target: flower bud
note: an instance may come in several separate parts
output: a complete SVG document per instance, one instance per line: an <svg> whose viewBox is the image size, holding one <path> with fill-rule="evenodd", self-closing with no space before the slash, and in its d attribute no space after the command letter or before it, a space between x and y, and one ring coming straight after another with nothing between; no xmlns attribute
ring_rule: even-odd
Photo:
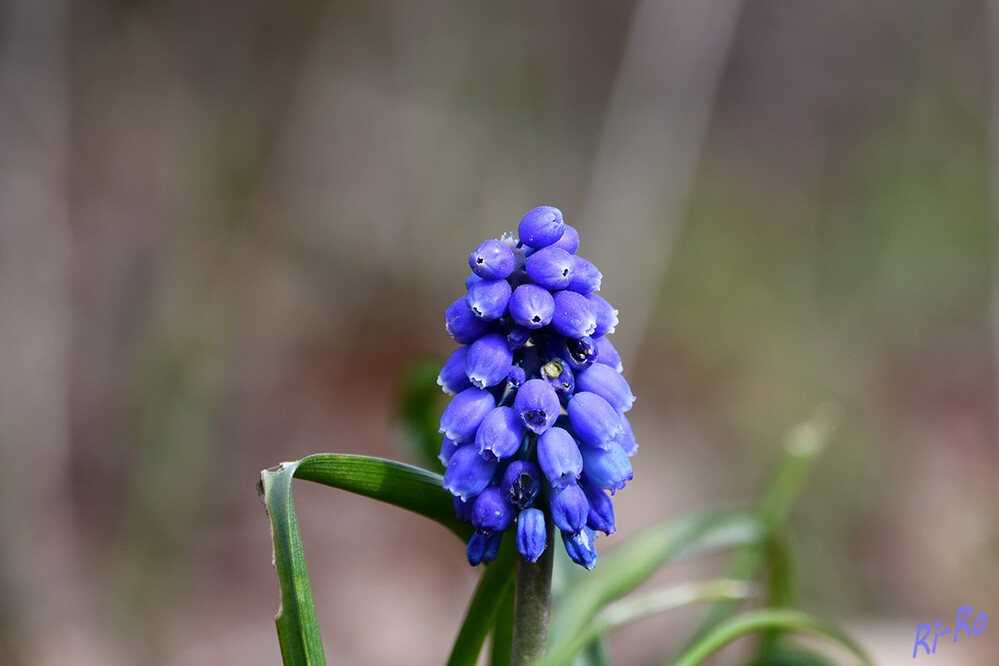
<svg viewBox="0 0 999 666"><path fill-rule="evenodd" d="M569 368L568 364L559 358L555 358L541 367L541 378L545 380L554 389L560 400L564 404L575 391L575 385L574 374Z"/></svg>
<svg viewBox="0 0 999 666"><path fill-rule="evenodd" d="M465 282L465 286L466 290L470 289L473 284L484 279L477 275L473 272L466 277Z"/></svg>
<svg viewBox="0 0 999 666"><path fill-rule="evenodd" d="M455 396L447 406L442 414L439 432L444 434L458 444L464 444L474 441L476 432L479 426L488 413L495 407L495 399L488 391L472 387L465 390Z"/></svg>
<svg viewBox="0 0 999 666"><path fill-rule="evenodd" d="M485 417L476 433L475 442L478 447L480 455L486 460L501 459L507 458L515 454L519 449L525 433L524 425L511 407L501 406L495 408Z"/></svg>
<svg viewBox="0 0 999 666"><path fill-rule="evenodd" d="M603 398L618 412L625 412L631 409L635 399L627 382L621 374L609 366L597 363L576 374L576 390L592 392Z"/></svg>
<svg viewBox="0 0 999 666"><path fill-rule="evenodd" d="M514 409L522 420L528 429L537 434L542 434L552 426L560 413L561 409L557 394L543 379L530 379L524 383L518 391L514 401Z"/></svg>
<svg viewBox="0 0 999 666"><path fill-rule="evenodd" d="M574 254L578 250L579 244L579 235L577 230L571 225L565 224L563 236L560 239L548 247L557 247L566 251L570 254Z"/></svg>
<svg viewBox="0 0 999 666"><path fill-rule="evenodd" d="M444 392L451 395L454 395L472 386L467 377L466 372L466 362L468 350L468 346L462 346L453 352L446 362L438 377L437 382Z"/></svg>
<svg viewBox="0 0 999 666"><path fill-rule="evenodd" d="M559 209L551 206L541 206L531 210L523 217L518 227L518 235L522 243L533 248L544 248L558 241L564 233L565 225L562 213Z"/></svg>
<svg viewBox="0 0 999 666"><path fill-rule="evenodd" d="M554 488L564 488L568 485L574 484L583 470L583 460L577 443L569 432L559 427L552 427L539 437L537 446L538 462L545 476Z"/></svg>
<svg viewBox="0 0 999 666"><path fill-rule="evenodd" d="M512 350L516 350L522 348L530 341L531 337L532 331L528 328L519 324L516 324L507 335L507 344Z"/></svg>
<svg viewBox="0 0 999 666"><path fill-rule="evenodd" d="M551 322L554 313L555 305L554 299L550 292L542 287L532 284L523 284L514 289L509 301L509 309L510 315L516 323L529 329L537 329L547 325Z"/></svg>
<svg viewBox="0 0 999 666"><path fill-rule="evenodd" d="M460 446L447 437L443 437L439 455L438 458L442 465L447 466L453 454Z"/></svg>
<svg viewBox="0 0 999 666"><path fill-rule="evenodd" d="M460 344L469 344L492 329L490 323L475 316L469 308L463 296L450 305L445 313L445 328L454 340Z"/></svg>
<svg viewBox="0 0 999 666"><path fill-rule="evenodd" d="M456 513L456 517L460 520L470 523L471 522L472 508L475 502L468 502L464 501L459 497L453 496L452 500Z"/></svg>
<svg viewBox="0 0 999 666"><path fill-rule="evenodd" d="M584 443L597 448L606 449L619 441L623 433L623 428L619 414L605 399L594 393L585 391L576 393L570 400L567 407L568 417L576 434Z"/></svg>
<svg viewBox="0 0 999 666"><path fill-rule="evenodd" d="M545 518L543 512L535 507L521 511L517 519L517 550L530 563L535 563L546 548L547 536Z"/></svg>
<svg viewBox="0 0 999 666"><path fill-rule="evenodd" d="M592 530L584 527L578 534L570 534L566 532L561 533L566 552L573 561L591 571L595 566L597 558L597 554L594 547L594 535Z"/></svg>
<svg viewBox="0 0 999 666"><path fill-rule="evenodd" d="M587 368L599 358L598 350L592 338L587 336L577 339L560 336L553 336L549 338L548 351L549 355L557 357L567 362L574 373Z"/></svg>
<svg viewBox="0 0 999 666"><path fill-rule="evenodd" d="M602 275L595 265L583 258L578 255L574 256L575 262L573 277L566 289L583 295L600 290L602 279Z"/></svg>
<svg viewBox="0 0 999 666"><path fill-rule="evenodd" d="M586 481L595 487L610 490L612 495L617 490L623 488L626 482L634 478L630 461L619 444L613 443L605 450L584 445L580 447L584 463Z"/></svg>
<svg viewBox="0 0 999 666"><path fill-rule="evenodd" d="M511 504L520 509L526 509L532 504L540 488L540 481L537 469L532 462L521 460L515 460L509 465L504 473L500 488L504 495Z"/></svg>
<svg viewBox="0 0 999 666"><path fill-rule="evenodd" d="M469 541L466 552L469 563L473 566L494 560L498 554L502 539L503 533L499 532L488 535L477 533L473 535Z"/></svg>
<svg viewBox="0 0 999 666"><path fill-rule="evenodd" d="M574 483L560 489L554 489L551 494L551 509L553 522L560 530L574 535L578 533L586 526L589 509L588 501L582 489Z"/></svg>
<svg viewBox="0 0 999 666"><path fill-rule="evenodd" d="M586 525L595 531L602 531L608 536L616 530L614 510L612 501L605 491L591 485L584 485L583 490L589 504L589 511Z"/></svg>
<svg viewBox="0 0 999 666"><path fill-rule="evenodd" d="M623 367L620 355L610 341L605 337L594 338L594 342L597 350L596 362L609 366L619 372L623 372Z"/></svg>
<svg viewBox="0 0 999 666"><path fill-rule="evenodd" d="M482 278L490 280L503 279L509 277L515 268L515 259L513 249L505 242L493 239L484 242L469 256L469 266L475 274Z"/></svg>
<svg viewBox="0 0 999 666"><path fill-rule="evenodd" d="M572 280L575 264L573 256L561 248L548 247L535 252L526 259L526 269L529 277L540 286L550 290L557 290L566 288Z"/></svg>
<svg viewBox="0 0 999 666"><path fill-rule="evenodd" d="M474 341L470 346L466 361L466 373L470 382L478 388L485 388L495 386L505 379L513 362L513 354L504 336L498 333L490 333Z"/></svg>
<svg viewBox="0 0 999 666"><path fill-rule="evenodd" d="M491 280L484 279L477 282L470 287L465 297L466 303L475 316L484 320L494 320L500 318L506 313L507 307L512 291L510 285L505 279Z"/></svg>
<svg viewBox="0 0 999 666"><path fill-rule="evenodd" d="M613 333L618 323L618 310L614 308L608 301L599 295L594 293L586 294L586 299L591 303L596 319L596 329L592 337L598 337Z"/></svg>
<svg viewBox="0 0 999 666"><path fill-rule="evenodd" d="M566 337L579 339L585 336L591 336L596 328L596 318L591 305L584 296L573 291L559 291L554 294L554 312L551 323L556 332Z"/></svg>
<svg viewBox="0 0 999 666"><path fill-rule="evenodd" d="M495 486L488 486L476 499L473 506L471 522L478 532L488 535L493 533L505 531L512 523L514 516L514 509L503 496L499 488Z"/></svg>
<svg viewBox="0 0 999 666"><path fill-rule="evenodd" d="M629 420L623 413L621 419L624 432L620 441L620 444L626 455L630 457L637 454L639 446L637 442Z"/></svg>
<svg viewBox="0 0 999 666"><path fill-rule="evenodd" d="M476 445L465 445L456 450L451 457L444 478L444 488L465 502L477 496L489 486L497 466L496 461L486 461L479 454Z"/></svg>
<svg viewBox="0 0 999 666"><path fill-rule="evenodd" d="M510 367L507 376L507 387L514 390L519 389L526 380L526 373L522 367L514 365Z"/></svg>

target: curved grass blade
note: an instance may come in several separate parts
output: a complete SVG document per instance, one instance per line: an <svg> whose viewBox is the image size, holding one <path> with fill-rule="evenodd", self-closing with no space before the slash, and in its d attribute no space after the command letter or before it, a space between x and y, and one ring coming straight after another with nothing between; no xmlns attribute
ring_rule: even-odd
<svg viewBox="0 0 999 666"><path fill-rule="evenodd" d="M722 622L691 645L672 665L677 666L695 666L728 644L744 636L758 632L774 629L812 634L826 639L851 653L865 666L873 666L873 662L861 647L844 632L830 622L801 611L786 609L760 609L735 616Z"/></svg>
<svg viewBox="0 0 999 666"><path fill-rule="evenodd" d="M273 562L278 576L281 592L281 605L275 620L283 661L286 666L324 666L325 660L291 492L291 482L298 462L283 464L273 469L262 472L258 490L263 496L271 524L273 543Z"/></svg>
<svg viewBox="0 0 999 666"><path fill-rule="evenodd" d="M792 649L781 647L774 651L753 661L749 666L837 666L829 658L803 649Z"/></svg>
<svg viewBox="0 0 999 666"><path fill-rule="evenodd" d="M682 518L655 526L636 536L602 560L596 570L576 580L573 585L559 601L559 612L555 616L551 645L556 645L583 630L601 607L631 591L669 561L741 546L761 544L767 531L762 520L754 514L729 511L716 511Z"/></svg>
<svg viewBox="0 0 999 666"><path fill-rule="evenodd" d="M475 666L486 638L496 625L498 614L507 597L513 595L513 580L516 554L513 539L509 537L504 538L497 558L488 565L476 589L455 642L447 666Z"/></svg>
<svg viewBox="0 0 999 666"><path fill-rule="evenodd" d="M510 586L500 606L492 634L490 664L492 666L507 666L511 663L512 655L513 626L514 618L514 588Z"/></svg>
<svg viewBox="0 0 999 666"><path fill-rule="evenodd" d="M759 503L758 512L776 538L764 547L743 548L737 553L727 575L729 579L752 580L762 565L769 560L775 583L784 587L773 591L788 595L784 602L791 602L792 587L788 581L793 563L789 552L780 548L787 546L787 541L780 538L787 516L793 503L819 455L825 449L839 422L840 415L836 404L823 404L818 406L809 420L787 430L784 439L784 454ZM694 634L688 646L734 612L735 602L722 601L712 606ZM771 632L771 642L775 635Z"/></svg>
<svg viewBox="0 0 999 666"><path fill-rule="evenodd" d="M544 662L545 666L563 666L569 664L576 655L587 646L618 627L661 613L692 604L709 603L720 600L744 600L755 596L754 586L745 582L722 579L705 583L685 584L619 600L605 607L579 632L552 646Z"/></svg>
<svg viewBox="0 0 999 666"><path fill-rule="evenodd" d="M284 663L292 666L323 665L325 661L292 494L292 478L301 478L383 501L414 512L442 524L464 540L470 536L472 527L456 518L450 493L442 488L443 477L416 467L383 459L360 456L333 454L319 454L263 471L258 488L265 502L272 529L273 557L281 591L281 606L275 619Z"/></svg>
<svg viewBox="0 0 999 666"><path fill-rule="evenodd" d="M295 477L348 491L395 505L431 519L449 529L466 542L474 530L469 524L458 519L455 514L452 495L443 488L443 477L418 467L385 459L345 454L318 454L304 458L298 462Z"/></svg>

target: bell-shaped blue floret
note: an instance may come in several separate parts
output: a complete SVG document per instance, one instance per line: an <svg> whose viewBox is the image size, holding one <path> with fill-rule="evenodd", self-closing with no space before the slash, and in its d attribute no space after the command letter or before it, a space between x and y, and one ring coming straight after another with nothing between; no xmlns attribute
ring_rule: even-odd
<svg viewBox="0 0 999 666"><path fill-rule="evenodd" d="M513 506L504 498L499 488L495 486L490 486L482 491L474 502L471 521L478 533L489 534L505 531L512 523L514 516Z"/></svg>
<svg viewBox="0 0 999 666"><path fill-rule="evenodd" d="M572 254L578 250L579 244L579 235L577 230L571 225L565 224L563 236L560 239L548 247L558 247Z"/></svg>
<svg viewBox="0 0 999 666"><path fill-rule="evenodd" d="M565 289L585 295L595 291L599 291L601 287L602 275L595 265L576 254L573 278Z"/></svg>
<svg viewBox="0 0 999 666"><path fill-rule="evenodd" d="M552 426L560 413L561 407L557 394L543 379L530 379L524 383L518 391L514 401L514 409L522 420L527 428L536 434L542 434Z"/></svg>
<svg viewBox="0 0 999 666"><path fill-rule="evenodd" d="M476 432L479 426L491 410L496 406L494 398L488 391L474 387L465 390L454 397L444 410L441 418L439 432L445 435L458 444L464 444L474 441Z"/></svg>
<svg viewBox="0 0 999 666"><path fill-rule="evenodd" d="M451 395L457 394L472 386L467 377L466 372L466 362L468 350L468 346L462 346L453 352L446 362L438 377L437 382L444 392Z"/></svg>
<svg viewBox="0 0 999 666"><path fill-rule="evenodd" d="M476 317L469 308L463 296L450 305L445 313L445 328L451 337L460 344L469 344L492 329L491 323Z"/></svg>
<svg viewBox="0 0 999 666"><path fill-rule="evenodd" d="M567 407L568 417L576 434L583 443L602 449L606 449L619 441L623 433L623 426L618 412L603 398L592 392L582 391L575 394L570 400Z"/></svg>
<svg viewBox="0 0 999 666"><path fill-rule="evenodd" d="M505 315L512 290L508 281L504 279L490 280L483 279L477 282L470 287L465 297L466 303L475 316L484 320L496 320Z"/></svg>
<svg viewBox="0 0 999 666"><path fill-rule="evenodd" d="M442 443L438 459L442 465L447 466L453 454L459 447L459 445L455 443L449 438L445 436L442 439Z"/></svg>
<svg viewBox="0 0 999 666"><path fill-rule="evenodd" d="M480 277L488 280L505 279L511 275L515 267L515 258L513 250L507 243L496 239L484 241L470 256L468 263L473 272Z"/></svg>
<svg viewBox="0 0 999 666"><path fill-rule="evenodd" d="M491 333L485 335L473 342L470 346L466 361L466 375L473 386L480 388L486 388L494 386L505 380L513 361L513 353L503 335L499 333Z"/></svg>
<svg viewBox="0 0 999 666"><path fill-rule="evenodd" d="M506 337L508 346L513 350L516 350L524 347L530 341L531 337L532 331L526 327L519 324L516 324L509 332Z"/></svg>
<svg viewBox="0 0 999 666"><path fill-rule="evenodd" d="M605 399L614 409L620 412L625 412L631 409L635 399L628 383L621 374L609 366L597 363L587 369L577 373L576 380L577 391L586 391L594 393Z"/></svg>
<svg viewBox="0 0 999 666"><path fill-rule="evenodd" d="M568 364L559 358L555 358L541 367L541 378L548 382L550 386L554 389L560 400L564 404L575 391L575 381L573 372L570 369Z"/></svg>
<svg viewBox="0 0 999 666"><path fill-rule="evenodd" d="M575 266L574 256L560 248L547 247L532 254L526 261L526 269L529 277L536 283L545 289L554 290L564 289L571 283Z"/></svg>
<svg viewBox="0 0 999 666"><path fill-rule="evenodd" d="M532 504L540 489L540 480L537 469L532 462L524 460L512 461L504 473L500 486L501 491L511 504L520 509L526 509Z"/></svg>
<svg viewBox="0 0 999 666"><path fill-rule="evenodd" d="M599 358L597 346L592 338L587 336L578 339L561 336L550 336L547 345L549 355L565 360L574 373L589 367Z"/></svg>
<svg viewBox="0 0 999 666"><path fill-rule="evenodd" d="M579 533L574 535L566 532L561 533L566 552L573 561L591 571L595 567L597 556L594 545L594 534L592 530L588 528L584 528Z"/></svg>
<svg viewBox="0 0 999 666"><path fill-rule="evenodd" d="M479 454L476 445L465 445L453 452L444 475L444 488L460 499L466 502L482 493L489 485L495 473L497 462L484 460Z"/></svg>
<svg viewBox="0 0 999 666"><path fill-rule="evenodd" d="M553 427L539 437L537 446L538 460L542 472L554 488L564 488L568 485L573 484L579 477L583 469L583 460L577 443L570 433L561 427Z"/></svg>
<svg viewBox="0 0 999 666"><path fill-rule="evenodd" d="M526 372L522 367L514 365L509 370L507 376L507 387L512 390L519 389L526 380Z"/></svg>
<svg viewBox="0 0 999 666"><path fill-rule="evenodd" d="M574 483L559 489L554 489L551 494L550 503L553 522L561 531L576 535L586 526L589 509L589 503L582 489Z"/></svg>
<svg viewBox="0 0 999 666"><path fill-rule="evenodd" d="M612 534L616 529L613 502L604 490L590 485L584 485L583 490L589 503L589 511L586 525L595 531L601 531L608 535Z"/></svg>
<svg viewBox="0 0 999 666"><path fill-rule="evenodd" d="M481 456L487 460L504 459L514 455L519 449L525 434L525 428L519 417L511 407L505 406L495 407L485 418L477 431L475 441Z"/></svg>
<svg viewBox="0 0 999 666"><path fill-rule="evenodd" d="M637 442L629 420L626 416L622 414L621 419L624 430L624 432L620 441L620 444L626 455L630 457L637 454L639 446Z"/></svg>
<svg viewBox="0 0 999 666"><path fill-rule="evenodd" d="M529 508L520 512L517 521L517 532L516 539L518 552L530 563L536 562L546 548L547 536L544 513L536 508Z"/></svg>
<svg viewBox="0 0 999 666"><path fill-rule="evenodd" d="M558 333L569 338L579 338L592 335L596 328L596 318L591 305L584 295L571 291L559 291L553 295L555 307L551 323L553 329Z"/></svg>
<svg viewBox="0 0 999 666"><path fill-rule="evenodd" d="M585 296L592 306L596 319L596 329L592 336L597 337L604 336L614 332L618 323L618 311L605 299L596 293L592 293Z"/></svg>
<svg viewBox="0 0 999 666"><path fill-rule="evenodd" d="M596 362L609 366L619 372L623 372L623 367L620 355L612 343L605 337L594 338L597 351Z"/></svg>
<svg viewBox="0 0 999 666"><path fill-rule="evenodd" d="M502 539L503 533L498 532L487 535L479 533L474 534L469 541L466 552L469 563L473 566L494 560L498 554Z"/></svg>
<svg viewBox="0 0 999 666"><path fill-rule="evenodd" d="M554 312L555 305L553 297L549 291L535 284L522 284L513 291L509 303L509 311L510 315L516 323L529 329L536 329L546 326L551 322Z"/></svg>
<svg viewBox="0 0 999 666"><path fill-rule="evenodd" d="M558 241L564 233L565 225L562 213L559 209L551 206L541 206L531 210L523 217L518 227L518 235L522 243L533 248L544 248Z"/></svg>
<svg viewBox="0 0 999 666"><path fill-rule="evenodd" d="M583 457L585 478L588 483L598 488L610 490L612 494L625 486L626 482L633 478L631 462L620 445L613 443L606 450L583 445L579 448Z"/></svg>
<svg viewBox="0 0 999 666"><path fill-rule="evenodd" d="M454 506L457 518L465 522L471 522L472 508L475 502L469 501L463 501L460 497L454 496L453 499L453 506Z"/></svg>

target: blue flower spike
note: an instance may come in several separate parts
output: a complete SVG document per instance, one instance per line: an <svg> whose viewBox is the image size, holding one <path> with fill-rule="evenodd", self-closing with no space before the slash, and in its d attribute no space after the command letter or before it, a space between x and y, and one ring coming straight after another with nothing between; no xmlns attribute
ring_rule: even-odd
<svg viewBox="0 0 999 666"><path fill-rule="evenodd" d="M577 255L581 238L556 207L542 206L527 212L518 225L519 240L510 234L481 243L468 257L472 274L465 281L466 294L446 308L445 329L460 346L446 362L437 380L443 391L454 396L440 418L442 441L439 459L445 467L444 486L453 496L456 515L476 528L465 553L472 566L495 559L505 532L513 531L519 555L532 564L545 552L548 534L557 529L570 559L589 570L596 566L595 531L612 534L616 528L612 496L633 478L631 460L638 447L626 414L636 400L622 373L620 355L607 338L618 325L618 311L597 292L603 276L594 264Z"/></svg>

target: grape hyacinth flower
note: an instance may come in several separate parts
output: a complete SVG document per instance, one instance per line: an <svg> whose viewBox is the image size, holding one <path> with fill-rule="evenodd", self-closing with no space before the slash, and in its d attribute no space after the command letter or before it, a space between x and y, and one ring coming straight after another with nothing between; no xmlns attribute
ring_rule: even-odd
<svg viewBox="0 0 999 666"><path fill-rule="evenodd" d="M438 382L444 392L454 396L441 417L440 431L443 435L440 459L445 466L444 487L453 494L457 517L474 525L475 533L468 543L467 556L472 566L496 558L504 533L513 531L517 550L528 563L539 560L554 529L558 530L570 559L590 570L596 565L595 532L614 533L616 524L611 496L633 478L630 457L639 449L626 414L636 400L623 376L619 353L605 336L615 332L619 312L594 291L600 290L602 275L595 265L578 255L580 236L555 207L543 206L529 211L520 222L517 240L512 234L484 242L469 255L470 276L465 281L466 295L450 305L445 314L445 329L460 346L443 367Z"/></svg>

